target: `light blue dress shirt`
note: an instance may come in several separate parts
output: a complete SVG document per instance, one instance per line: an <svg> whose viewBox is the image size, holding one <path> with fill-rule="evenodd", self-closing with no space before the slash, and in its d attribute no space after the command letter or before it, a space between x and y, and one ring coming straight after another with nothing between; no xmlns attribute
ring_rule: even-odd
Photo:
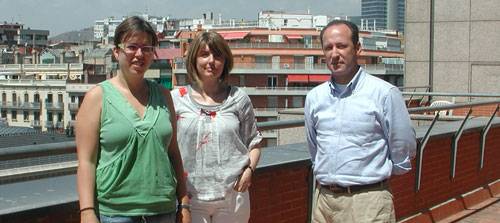
<svg viewBox="0 0 500 223"><path fill-rule="evenodd" d="M324 83L311 90L307 95L305 103L305 122L308 145L314 166L313 170L317 181L324 185L337 184L343 186L364 185L378 182L388 178L393 174L399 175L408 172L411 168L411 158L415 156L416 146L416 138L403 97L397 87L367 73L360 67L356 74L343 92L330 81Z"/></svg>

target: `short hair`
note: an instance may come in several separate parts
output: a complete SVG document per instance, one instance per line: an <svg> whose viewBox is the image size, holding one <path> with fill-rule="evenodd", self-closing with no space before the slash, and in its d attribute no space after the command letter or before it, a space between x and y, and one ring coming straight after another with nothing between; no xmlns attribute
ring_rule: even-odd
<svg viewBox="0 0 500 223"><path fill-rule="evenodd" d="M229 75L233 67L233 56L229 46L222 36L216 32L212 31L203 31L205 32L198 33L195 38L190 44L186 61L187 71L188 77L192 84L196 84L201 88L201 80L199 79L199 75L197 71L197 55L199 50L207 46L214 55L220 57L224 58L224 65L222 73L220 79L221 83L227 84Z"/></svg>
<svg viewBox="0 0 500 223"><path fill-rule="evenodd" d="M354 45L358 44L359 40L359 30L356 24L346 20L332 20L321 30L320 35L321 46L323 46L323 36L325 31L330 27L336 25L340 25L342 24L347 26L350 30L352 35L351 34L351 39Z"/></svg>
<svg viewBox="0 0 500 223"><path fill-rule="evenodd" d="M151 43L154 47L158 45L158 38L155 31L151 25L147 21L140 17L136 16L133 16L126 19L119 24L115 31L114 40L114 44L116 48L118 45L128 38L137 33L142 32L146 33L150 37Z"/></svg>

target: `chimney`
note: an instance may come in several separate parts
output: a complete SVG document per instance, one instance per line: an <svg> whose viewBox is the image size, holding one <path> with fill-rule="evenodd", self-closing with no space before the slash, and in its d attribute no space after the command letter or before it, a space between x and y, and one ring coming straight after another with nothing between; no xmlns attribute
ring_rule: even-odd
<svg viewBox="0 0 500 223"><path fill-rule="evenodd" d="M20 64L20 52L16 50L15 52L14 50L14 64Z"/></svg>
<svg viewBox="0 0 500 223"><path fill-rule="evenodd" d="M64 62L65 53L67 52L63 51L60 55L60 64L63 64Z"/></svg>
<svg viewBox="0 0 500 223"><path fill-rule="evenodd" d="M79 53L79 63L82 63L83 65L84 55L84 50L80 50Z"/></svg>

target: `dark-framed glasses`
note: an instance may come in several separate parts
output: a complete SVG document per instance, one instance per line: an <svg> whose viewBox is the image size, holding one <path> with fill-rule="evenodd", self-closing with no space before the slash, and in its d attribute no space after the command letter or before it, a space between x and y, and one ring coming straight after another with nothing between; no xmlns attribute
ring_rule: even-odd
<svg viewBox="0 0 500 223"><path fill-rule="evenodd" d="M155 49L155 47L154 46L146 45L141 45L130 43L122 43L118 45L118 46L126 52L124 53L131 54L135 54L140 48L141 50L141 52L145 54L150 54L154 53Z"/></svg>

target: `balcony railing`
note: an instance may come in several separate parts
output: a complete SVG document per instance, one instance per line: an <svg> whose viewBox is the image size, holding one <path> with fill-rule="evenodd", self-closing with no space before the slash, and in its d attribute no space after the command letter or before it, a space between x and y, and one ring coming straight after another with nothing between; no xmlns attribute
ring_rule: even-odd
<svg viewBox="0 0 500 223"><path fill-rule="evenodd" d="M46 109L51 110L64 110L64 103L60 102L47 102L46 105Z"/></svg>
<svg viewBox="0 0 500 223"><path fill-rule="evenodd" d="M288 49L321 49L321 45L320 44L316 44L296 43L272 43L266 42L268 43L229 43L230 48L236 48L234 49L243 48L269 48Z"/></svg>
<svg viewBox="0 0 500 223"><path fill-rule="evenodd" d="M41 127L41 123L40 120L32 120L31 122L31 126L35 128L40 128Z"/></svg>
<svg viewBox="0 0 500 223"><path fill-rule="evenodd" d="M485 105L491 105L498 106L490 118L475 118L466 125L454 123L447 123L439 127L434 133L430 134L434 124L427 126L420 126L416 128L417 138L419 142L417 159L413 163L414 169L405 175L391 177L390 183L393 190L396 213L399 220L405 217L414 215L456 198L459 205L469 205L462 196L472 190L498 181L499 173L496 168L499 161L495 151L499 148L496 136L500 129L500 120L495 117L500 99L488 101L458 104L450 106L410 108L408 112L415 114L446 109L467 108ZM305 213L310 212L312 193L315 184L310 171L311 165L306 143L297 144L263 149L263 154L255 175L253 185L250 190L253 201L259 204L259 209L252 209L251 222L274 222L269 220L265 213L279 211L278 219L284 218L285 213L300 212ZM40 208L59 208L63 205L72 207L65 213L57 212L58 215L71 215L77 207L70 206L77 200L74 175L69 175L64 178L54 177L47 180L54 189L54 182L58 182L57 188L53 194L46 196L51 202L40 202L17 205L25 205L15 210L9 208L2 210L4 215L17 214L22 211L35 211L44 216L51 214L47 212L40 212ZM49 156L53 154L62 154L75 153L76 147L75 142L69 142L10 148L0 150L0 161L31 157ZM259 129L263 131L277 129L299 127L304 126L304 120L258 122ZM40 168L39 172L49 172L64 171L72 173L76 170L77 162L72 162L58 168L50 167ZM443 146L454 146L447 137L453 137L452 142L459 139L464 127L467 135L460 143L460 150L443 148ZM299 210L294 210L294 206L287 202L296 202L297 197L301 197L298 203L304 204L310 202ZM66 199L61 199L59 189L71 187L70 192L64 194ZM34 181L26 180L25 185L42 185ZM432 138L429 148L425 149L429 138ZM300 190L285 189L292 185ZM277 221L276 222L307 222L306 221ZM490 191L487 187L486 192L488 196L492 196ZM456 171L458 176L447 175ZM13 188L8 185L3 187L8 189ZM416 186L422 183L421 190ZM298 180L292 183L288 180ZM34 191L39 188L31 187ZM461 164L455 169L457 163ZM468 121L466 116L464 123ZM488 137L488 143L484 142ZM29 174L34 174L32 170ZM60 196L55 198L51 196Z"/></svg>
<svg viewBox="0 0 500 223"><path fill-rule="evenodd" d="M316 64L294 63L235 63L233 67L233 71L237 73L237 72L242 70L255 71L262 72L271 70L276 71L281 71L285 73L288 73L296 71L303 72L312 71L316 73L324 73L328 75L329 71L326 64ZM175 67L174 69L176 73L180 73L185 72L186 66L185 62L175 63Z"/></svg>
<svg viewBox="0 0 500 223"><path fill-rule="evenodd" d="M330 74L326 64L317 64L295 63L235 63L233 67L233 73L242 73L253 72L260 73L264 72L285 73L307 73L326 74ZM376 75L402 75L404 71L404 64L363 64L362 67L369 73ZM184 62L180 62L175 64L174 72L179 73L186 73L186 66Z"/></svg>
<svg viewBox="0 0 500 223"><path fill-rule="evenodd" d="M72 111L77 111L79 108L79 104L77 103L69 103L68 106L69 106L69 110Z"/></svg>

